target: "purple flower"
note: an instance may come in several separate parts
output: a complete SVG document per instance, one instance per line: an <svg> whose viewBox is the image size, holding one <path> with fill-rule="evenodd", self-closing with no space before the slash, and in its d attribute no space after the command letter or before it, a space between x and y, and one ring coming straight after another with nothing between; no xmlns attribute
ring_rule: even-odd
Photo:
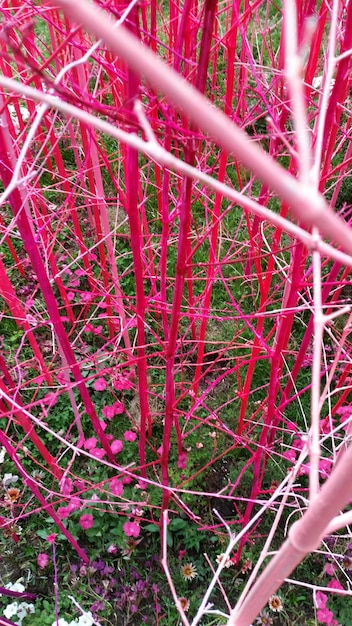
<svg viewBox="0 0 352 626"><path fill-rule="evenodd" d="M146 585L146 582L143 580L141 579L137 581L136 586L137 591L140 592L144 590Z"/></svg>

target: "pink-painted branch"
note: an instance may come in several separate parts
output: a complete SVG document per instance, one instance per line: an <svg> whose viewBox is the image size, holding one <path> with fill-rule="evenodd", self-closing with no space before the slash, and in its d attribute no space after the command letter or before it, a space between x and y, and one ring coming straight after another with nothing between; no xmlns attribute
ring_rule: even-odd
<svg viewBox="0 0 352 626"><path fill-rule="evenodd" d="M159 163L174 170L185 174L190 177L201 181L216 191L220 192L223 196L248 209L265 220L280 227L286 232L292 234L305 244L310 249L318 249L321 253L352 267L352 257L333 247L321 239L317 240L310 233L284 217L269 209L243 194L213 178L200 170L191 166L165 150L156 142L146 142L133 133L128 133L98 117L94 116L87 112L60 99L55 96L49 95L27 86L23 83L4 77L0 75L0 85L19 94L47 104L55 109L59 110L101 130L116 139L136 148L145 154L149 155Z"/></svg>
<svg viewBox="0 0 352 626"><path fill-rule="evenodd" d="M277 591L279 587L306 555L318 548L327 531L330 522L335 519L344 508L352 499L352 485L350 481L346 480L346 476L350 476L352 471L352 446L341 456L330 477L323 486L320 492L315 498L306 512L300 520L294 523L289 532L289 537L261 575L238 611L235 608L230 617L227 626L249 626L265 605L269 597Z"/></svg>
<svg viewBox="0 0 352 626"><path fill-rule="evenodd" d="M227 151L236 155L243 164L289 204L296 218L307 226L318 225L322 234L334 240L352 254L352 231L346 227L346 223L329 208L324 199L311 187L298 181L257 145L251 142L245 133L229 120L227 116L210 104L208 100L162 61L121 25L116 33L113 28L114 22L97 7L87 2L73 3L69 0L58 0L55 4L59 6L72 18L83 24L90 31L103 40L110 49L124 59L130 68L146 78L155 89L165 94L178 106L186 112L190 120L198 127L213 136L217 143Z"/></svg>

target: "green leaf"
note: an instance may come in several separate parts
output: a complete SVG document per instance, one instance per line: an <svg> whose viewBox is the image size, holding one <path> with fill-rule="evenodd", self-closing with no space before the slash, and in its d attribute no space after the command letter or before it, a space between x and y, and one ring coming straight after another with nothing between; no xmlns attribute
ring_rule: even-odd
<svg viewBox="0 0 352 626"><path fill-rule="evenodd" d="M169 529L176 532L182 531L186 529L189 525L187 521L180 518L176 518L172 519L169 525Z"/></svg>
<svg viewBox="0 0 352 626"><path fill-rule="evenodd" d="M153 524L146 524L148 525L144 526L144 530L151 533L155 533L159 532L159 527L157 525Z"/></svg>

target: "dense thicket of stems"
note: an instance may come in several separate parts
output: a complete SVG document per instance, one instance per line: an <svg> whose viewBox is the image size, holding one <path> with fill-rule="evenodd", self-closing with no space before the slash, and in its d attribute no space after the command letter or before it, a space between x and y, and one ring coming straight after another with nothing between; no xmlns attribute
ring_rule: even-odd
<svg viewBox="0 0 352 626"><path fill-rule="evenodd" d="M229 618L229 625L250 624L290 572L328 534L346 526L352 516L339 514L352 496L343 474L350 471L350 412L351 368L350 315L352 243L349 173L351 157L350 51L352 47L352 4L284 1L283 8L263 1L254 4L217 0L129 4L63 0L27 4L23 9L10 0L2 3L0 147L1 211L0 291L4 331L14 333L0 357L0 412L5 424L0 440L42 509L47 511L82 559L88 557L57 515L56 506L73 495L63 493L63 479L79 479L81 503L94 484L80 476L79 458L89 437L98 443L90 459L134 479L143 488L157 491L159 499L141 521L156 521L165 535L167 510L179 511L210 532L220 532L225 523L221 518L204 521L183 495L188 491L231 503L228 531L242 531L229 539L234 560L239 564L248 543L261 535L256 523L272 505L277 507L273 535L284 518L289 528L282 547L256 581L259 569ZM121 467L112 440L120 437L127 423L138 436L139 455L132 468ZM16 451L25 449L29 439L31 460L53 477L49 503L26 471ZM211 482L210 475L226 461L230 467L224 484ZM51 427L56 405L66 412L62 427ZM291 527L290 505L301 519ZM205 601L193 622L197 624L207 610ZM48 431L55 442L55 453L45 441ZM265 543L260 564L271 547Z"/></svg>

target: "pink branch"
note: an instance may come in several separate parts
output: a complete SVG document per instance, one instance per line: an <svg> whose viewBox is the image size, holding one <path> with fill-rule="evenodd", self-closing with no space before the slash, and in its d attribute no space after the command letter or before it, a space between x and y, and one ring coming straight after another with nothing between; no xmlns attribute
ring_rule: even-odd
<svg viewBox="0 0 352 626"><path fill-rule="evenodd" d="M306 555L318 548L326 533L330 523L335 520L338 524L338 516L341 510L350 502L352 495L352 486L350 481L346 480L346 476L350 476L352 471L352 447L350 447L339 460L330 477L323 486L320 493L314 498L309 508L300 520L294 523L289 532L289 537L261 575L238 611L235 607L228 622L227 626L247 626L252 623L255 618L266 604L269 597L277 591L279 587ZM341 527L345 522L341 520Z"/></svg>
<svg viewBox="0 0 352 626"><path fill-rule="evenodd" d="M72 18L83 24L87 29L103 40L110 49L124 59L131 69L145 77L156 90L168 95L173 102L187 113L188 117L195 125L211 135L227 151L235 154L244 165L288 203L297 219L301 221L307 226L318 224L321 232L327 237L332 238L346 250L352 253L352 234L342 219L329 209L323 197L309 185L300 183L263 150L249 140L246 134L230 121L226 115L211 105L208 100L162 61L122 26L118 28L118 34L113 30L114 22L99 9L88 2L73 3L69 0L59 0L55 2ZM352 16L352 6L349 12Z"/></svg>

